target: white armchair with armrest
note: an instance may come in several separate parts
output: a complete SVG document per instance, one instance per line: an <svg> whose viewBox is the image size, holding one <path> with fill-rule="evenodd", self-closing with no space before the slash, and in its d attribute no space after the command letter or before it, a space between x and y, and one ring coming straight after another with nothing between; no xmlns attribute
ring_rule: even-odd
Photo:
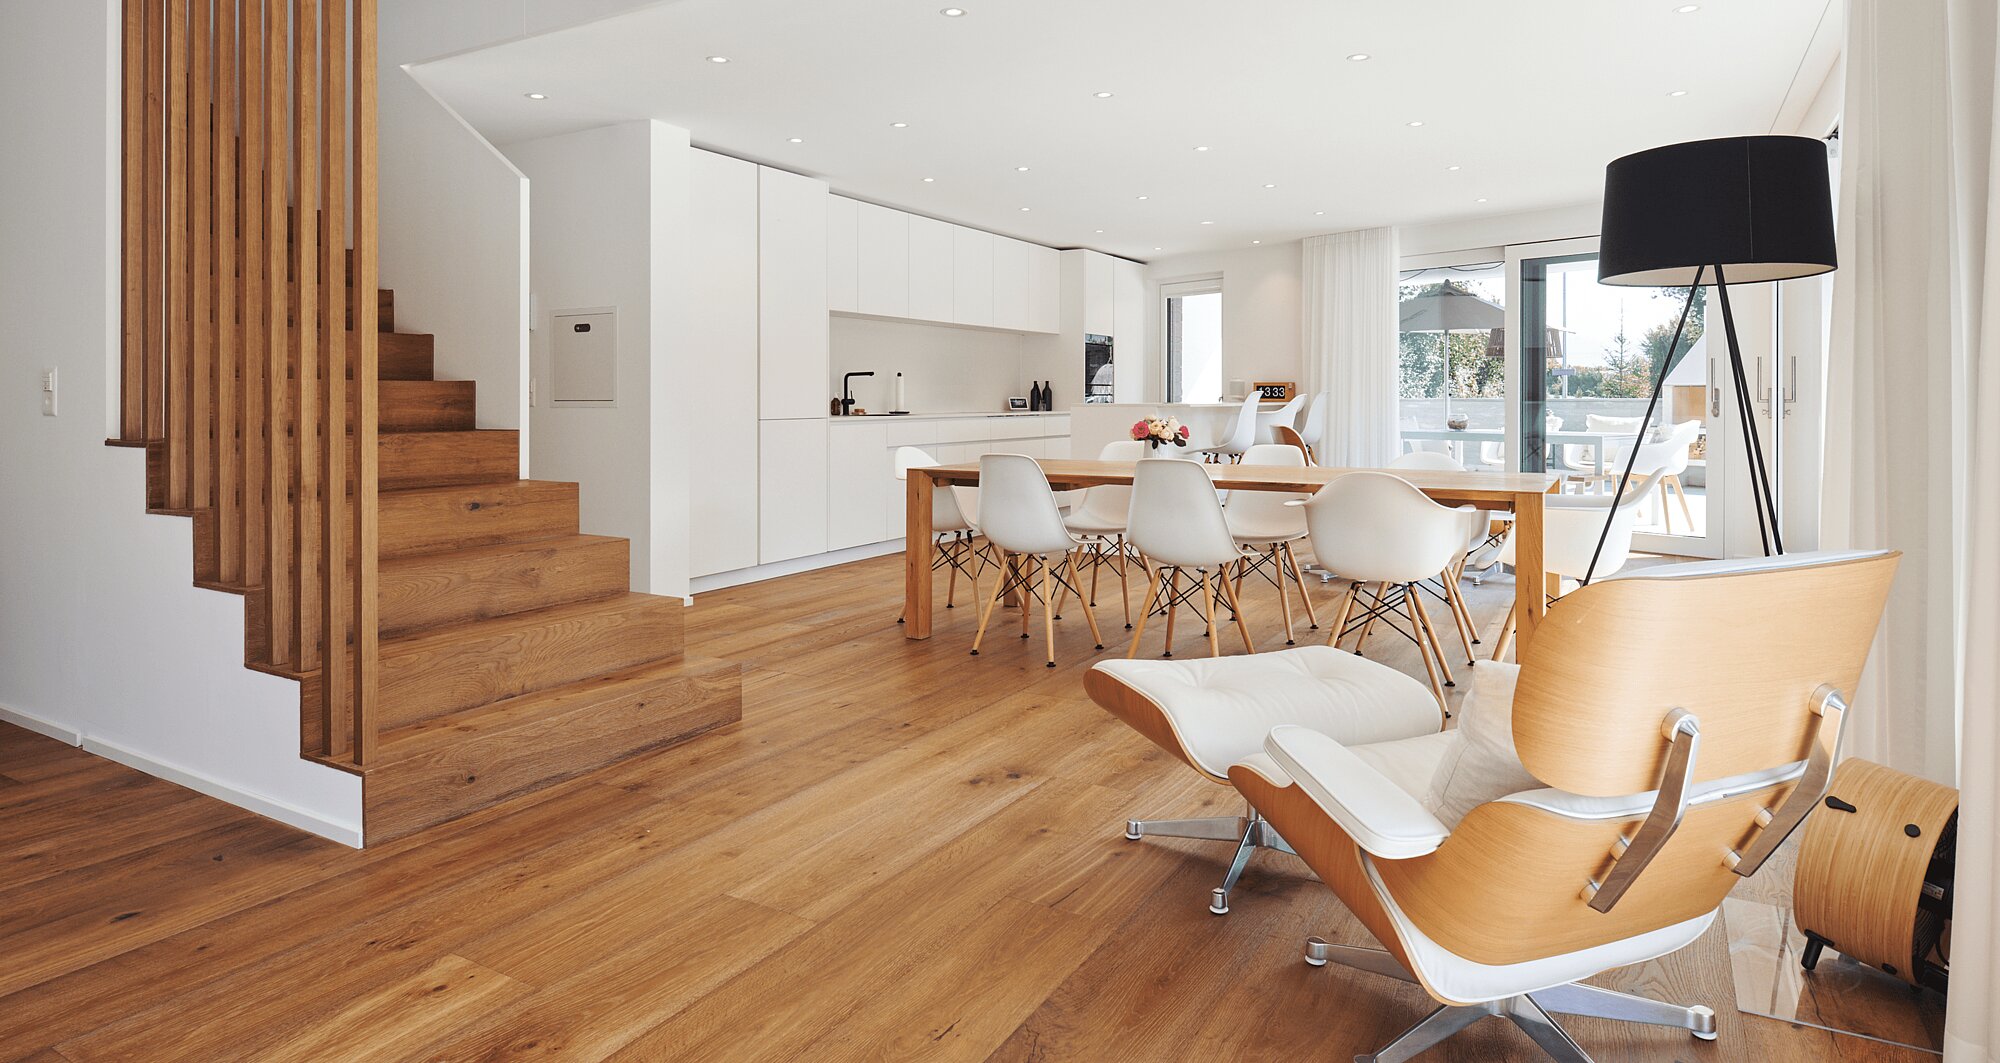
<svg viewBox="0 0 2000 1063"><path fill-rule="evenodd" d="M1272 729L1262 752L1230 768L1230 780L1383 945L1380 949L1310 940L1308 962L1334 962L1418 983L1439 1005L1395 1042L1363 1060L1405 1061L1487 1015L1509 1018L1557 1060L1590 1059L1551 1015L1580 1014L1686 1029L1712 1040L1715 1013L1581 984L1584 978L1677 951L1704 934L1733 883L1754 872L1826 792L1846 708L1883 610L1896 555L1881 551L1664 566L1581 588L1557 602L1518 666L1481 662L1455 731L1385 743L1353 744L1297 725ZM1698 662L1661 651L1702 631Z"/></svg>

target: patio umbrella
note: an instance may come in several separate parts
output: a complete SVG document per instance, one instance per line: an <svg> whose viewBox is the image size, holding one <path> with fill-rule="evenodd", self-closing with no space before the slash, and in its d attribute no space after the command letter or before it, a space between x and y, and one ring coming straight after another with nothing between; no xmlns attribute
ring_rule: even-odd
<svg viewBox="0 0 2000 1063"><path fill-rule="evenodd" d="M1436 332L1441 334L1446 366L1449 373L1449 334L1456 332L1495 332L1504 328L1505 312L1503 307L1447 278L1434 288L1399 302L1400 329L1404 332ZM1445 414L1450 415L1450 394L1447 386Z"/></svg>

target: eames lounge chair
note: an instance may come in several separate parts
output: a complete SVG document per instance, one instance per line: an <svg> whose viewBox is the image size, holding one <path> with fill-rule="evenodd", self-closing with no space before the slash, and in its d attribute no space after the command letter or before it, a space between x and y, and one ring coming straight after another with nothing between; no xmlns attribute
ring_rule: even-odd
<svg viewBox="0 0 2000 1063"><path fill-rule="evenodd" d="M1212 782L1225 785L1231 765L1260 752L1265 736L1273 727L1298 724L1358 745L1436 734L1444 722L1436 702L1422 684L1399 671L1341 650L1313 646L1253 655L1179 661L1117 660L1099 662L1085 677L1085 689L1099 705ZM1214 914L1227 914L1230 894L1256 848L1291 849L1252 808L1240 817L1127 821L1125 836L1134 840L1149 835L1237 842L1237 847L1222 884L1213 890L1208 905Z"/></svg>
<svg viewBox="0 0 2000 1063"><path fill-rule="evenodd" d="M1582 983L1601 972L1666 956L1701 937L1735 882L1754 873L1826 793L1847 707L1875 633L1897 562L1894 553L1808 554L1660 567L1587 586L1557 601L1517 667L1482 661L1454 731L1389 743L1361 744L1297 725L1273 728L1263 751L1230 768L1230 780L1380 942L1382 949L1309 940L1308 963L1333 962L1419 984L1439 1005L1392 1044L1362 1060L1405 1061L1488 1015L1508 1018L1559 1061L1590 1060L1552 1015L1577 1014L1687 1029L1705 1040L1717 1036L1713 1010L1661 1002ZM1660 650L1702 631L1699 667Z"/></svg>

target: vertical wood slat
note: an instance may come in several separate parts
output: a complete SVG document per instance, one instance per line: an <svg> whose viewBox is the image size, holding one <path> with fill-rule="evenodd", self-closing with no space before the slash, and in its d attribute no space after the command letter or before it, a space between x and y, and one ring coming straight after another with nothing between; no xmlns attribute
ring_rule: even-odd
<svg viewBox="0 0 2000 1063"><path fill-rule="evenodd" d="M149 440L165 439L164 333L165 319L163 286L165 274L164 229L165 36L166 0L144 0L144 46L143 191L141 206L144 213L142 254L144 272L142 437Z"/></svg>
<svg viewBox="0 0 2000 1063"><path fill-rule="evenodd" d="M293 207L295 289L292 405L296 453L295 502L298 653L296 666L304 672L320 668L322 623L320 570L321 544L318 540L321 510L320 327L339 328L340 322L319 322L318 253L321 239L318 6L317 0L294 0L292 34L295 173Z"/></svg>
<svg viewBox="0 0 2000 1063"><path fill-rule="evenodd" d="M355 639L353 658L355 696L353 760L364 767L373 760L378 729L373 712L379 685L378 557L378 470L377 466L379 329L377 291L379 286L377 108L376 0L354 0L354 47L353 236L352 321L356 337L353 385L356 389L354 537L357 555L353 588Z"/></svg>
<svg viewBox="0 0 2000 1063"><path fill-rule="evenodd" d="M260 0L265 10L264 114L267 161L264 226L267 333L265 380L266 472L265 508L267 517L265 597L268 663L290 667L296 660L296 568L291 488L295 447L292 431L289 318L293 283L287 276L287 215L289 164L293 159L286 132L287 95L286 0Z"/></svg>
<svg viewBox="0 0 2000 1063"><path fill-rule="evenodd" d="M191 482L187 472L190 371L188 355L191 329L188 167L189 0L168 0L166 27L166 102L165 135L166 154L164 306L168 317L164 351L166 482L164 507L171 510L186 510Z"/></svg>
<svg viewBox="0 0 2000 1063"><path fill-rule="evenodd" d="M215 337L213 296L212 135L214 120L212 97L214 31L211 0L192 0L190 26L189 93L189 194L191 347L188 365L188 423L184 438L188 449L184 470L188 510L213 510L213 438ZM196 572L202 579L214 578L214 559L201 547L214 540L197 536Z"/></svg>
<svg viewBox="0 0 2000 1063"><path fill-rule="evenodd" d="M241 536L242 584L254 588L265 587L267 518L264 495L268 488L265 466L270 441L266 436L268 398L264 384L271 329L265 292L267 285L276 286L276 278L266 275L265 239L266 209L266 110L270 105L265 83L264 0L241 0L243 113L242 130L242 281L241 438L243 443Z"/></svg>
<svg viewBox="0 0 2000 1063"><path fill-rule="evenodd" d="M121 245L121 330L119 439L134 442L144 438L145 276L144 248L145 201L146 41L145 0L124 0L121 33L122 94Z"/></svg>
<svg viewBox="0 0 2000 1063"><path fill-rule="evenodd" d="M325 648L321 667L322 729L329 756L351 756L353 732L348 623L351 604L347 541L350 529L348 511L347 344L346 129L346 15L343 0L322 0L322 106L321 183L323 229L321 263L321 375L324 393L321 413L324 493L320 531L321 627Z"/></svg>
<svg viewBox="0 0 2000 1063"><path fill-rule="evenodd" d="M214 461L215 530L212 537L218 579L227 584L239 585L242 578L242 469L243 465L242 410L239 395L243 349L239 298L240 226L238 91L239 14L237 0L215 0L217 25L214 99L215 127L212 136L212 169L215 187L212 212L216 237L214 261L216 353L214 403L215 442Z"/></svg>

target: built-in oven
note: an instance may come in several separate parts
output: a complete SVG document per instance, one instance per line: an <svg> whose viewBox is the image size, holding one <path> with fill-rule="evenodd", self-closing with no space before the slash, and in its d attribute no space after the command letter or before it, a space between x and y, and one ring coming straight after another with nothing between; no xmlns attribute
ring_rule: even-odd
<svg viewBox="0 0 2000 1063"><path fill-rule="evenodd" d="M1113 337L1086 333L1084 337L1084 403L1112 403L1115 399Z"/></svg>

